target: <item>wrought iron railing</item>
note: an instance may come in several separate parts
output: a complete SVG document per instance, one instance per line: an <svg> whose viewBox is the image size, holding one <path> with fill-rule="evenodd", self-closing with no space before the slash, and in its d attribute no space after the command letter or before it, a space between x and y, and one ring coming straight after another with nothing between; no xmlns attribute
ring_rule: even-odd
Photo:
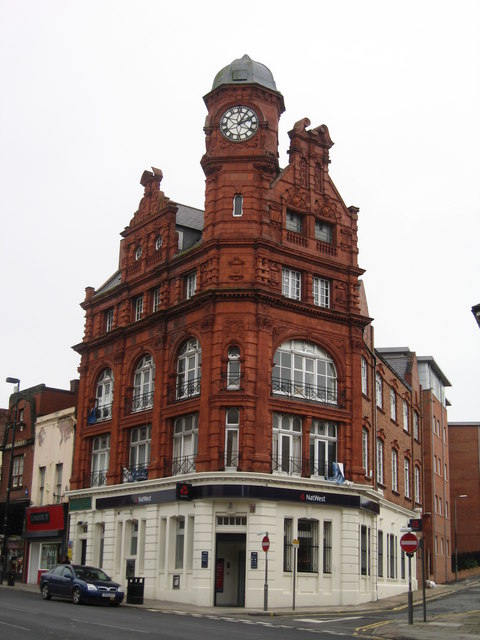
<svg viewBox="0 0 480 640"><path fill-rule="evenodd" d="M315 463L311 458L310 463L310 476L313 477L330 478L334 476L333 463L332 461L315 464Z"/></svg>
<svg viewBox="0 0 480 640"><path fill-rule="evenodd" d="M178 400L186 399L200 394L201 382L201 377L199 377L186 380L179 380L178 377L175 387L175 399Z"/></svg>
<svg viewBox="0 0 480 640"><path fill-rule="evenodd" d="M132 465L128 467L121 467L122 476L122 480L124 483L129 482L134 482L146 480L148 479L148 467L145 463L140 465Z"/></svg>
<svg viewBox="0 0 480 640"><path fill-rule="evenodd" d="M87 422L89 425L94 424L98 422L109 420L112 418L112 406L113 402L108 404L104 404L96 407L91 410L88 415Z"/></svg>
<svg viewBox="0 0 480 640"><path fill-rule="evenodd" d="M100 471L92 472L90 476L90 486L92 487L99 486L103 486L107 484L107 475L108 471L106 470L102 470Z"/></svg>
<svg viewBox="0 0 480 640"><path fill-rule="evenodd" d="M238 468L239 460L239 452L237 451L226 451L225 454L225 458L224 463L226 468Z"/></svg>
<svg viewBox="0 0 480 640"><path fill-rule="evenodd" d="M339 406L343 406L343 394L338 392L336 386L324 387L308 384L299 383L289 380L272 377L272 391L274 394L285 395L292 398L299 398L324 404L333 404Z"/></svg>
<svg viewBox="0 0 480 640"><path fill-rule="evenodd" d="M243 388L243 377L242 373L235 375L223 373L221 374L222 384L222 389L231 390L239 390Z"/></svg>
<svg viewBox="0 0 480 640"><path fill-rule="evenodd" d="M196 456L184 456L182 457L173 458L172 463L172 475L186 474L188 473L195 472L195 462Z"/></svg>
<svg viewBox="0 0 480 640"><path fill-rule="evenodd" d="M272 454L271 458L272 472L278 472L285 473L289 475L302 475L302 459L298 457L290 457L282 456L278 454Z"/></svg>
<svg viewBox="0 0 480 640"><path fill-rule="evenodd" d="M142 394L134 394L131 401L131 411L132 413L144 411L151 409L153 406L153 402L154 392Z"/></svg>

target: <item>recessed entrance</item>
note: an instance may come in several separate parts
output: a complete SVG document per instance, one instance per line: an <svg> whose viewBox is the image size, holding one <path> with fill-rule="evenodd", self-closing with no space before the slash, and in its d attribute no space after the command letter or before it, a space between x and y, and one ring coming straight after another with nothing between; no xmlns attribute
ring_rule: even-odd
<svg viewBox="0 0 480 640"><path fill-rule="evenodd" d="M216 540L214 599L215 606L245 607L245 602L246 544L246 535L239 533L216 533Z"/></svg>

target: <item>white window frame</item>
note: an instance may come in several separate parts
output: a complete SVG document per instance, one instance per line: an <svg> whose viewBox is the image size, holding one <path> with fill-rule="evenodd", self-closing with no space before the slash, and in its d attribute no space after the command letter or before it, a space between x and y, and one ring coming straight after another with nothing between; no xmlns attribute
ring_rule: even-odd
<svg viewBox="0 0 480 640"><path fill-rule="evenodd" d="M405 432L409 432L409 423L408 414L409 414L407 401L404 398L403 403L403 428Z"/></svg>
<svg viewBox="0 0 480 640"><path fill-rule="evenodd" d="M408 458L404 458L404 494L406 498L410 498L411 496L410 481L410 462Z"/></svg>
<svg viewBox="0 0 480 640"><path fill-rule="evenodd" d="M243 196L240 194L235 194L233 198L233 209L232 213L233 217L241 217L243 214Z"/></svg>
<svg viewBox="0 0 480 640"><path fill-rule="evenodd" d="M105 316L105 328L106 332L109 332L113 330L114 324L114 309L110 309L106 311Z"/></svg>
<svg viewBox="0 0 480 640"><path fill-rule="evenodd" d="M135 471L148 468L150 463L151 443L151 425L145 425L133 428L130 432L129 469L131 471Z"/></svg>
<svg viewBox="0 0 480 640"><path fill-rule="evenodd" d="M12 487L20 487L23 485L24 463L24 455L22 454L20 455L14 455L13 459L12 480Z"/></svg>
<svg viewBox="0 0 480 640"><path fill-rule="evenodd" d="M63 468L63 463L57 463L55 466L55 493L53 497L53 503L60 503L62 498Z"/></svg>
<svg viewBox="0 0 480 640"><path fill-rule="evenodd" d="M195 396L200 394L201 366L201 359L202 353L200 345L196 338L191 338L184 343L179 352L177 360L177 365L176 398L181 399Z"/></svg>
<svg viewBox="0 0 480 640"><path fill-rule="evenodd" d="M362 428L362 465L365 471L365 475L369 475L369 434L368 429Z"/></svg>
<svg viewBox="0 0 480 640"><path fill-rule="evenodd" d="M330 308L330 281L324 278L313 276L313 296L314 304L323 308Z"/></svg>
<svg viewBox="0 0 480 640"><path fill-rule="evenodd" d="M225 468L230 470L238 468L239 447L240 414L240 409L232 407L226 410L225 423Z"/></svg>
<svg viewBox="0 0 480 640"><path fill-rule="evenodd" d="M38 496L39 494L38 503L40 505L44 505L45 491L46 466L40 466L39 469L39 487Z"/></svg>
<svg viewBox="0 0 480 640"><path fill-rule="evenodd" d="M419 441L419 415L416 410L415 412L414 410L413 417L413 435L415 440Z"/></svg>
<svg viewBox="0 0 480 640"><path fill-rule="evenodd" d="M176 419L174 424L173 445L173 475L177 475L190 472L195 471L195 461L197 453L198 441L198 414L188 414L190 415L181 416Z"/></svg>
<svg viewBox="0 0 480 640"><path fill-rule="evenodd" d="M398 454L396 450L397 449L392 449L392 461L391 459L392 467L392 491L397 492L398 492Z"/></svg>
<svg viewBox="0 0 480 640"><path fill-rule="evenodd" d="M234 345L228 348L227 357L228 357L227 366L227 389L231 390L235 390L240 389L241 372L240 349L238 346Z"/></svg>
<svg viewBox="0 0 480 640"><path fill-rule="evenodd" d="M273 418L272 468L274 472L283 474L300 476L302 471L302 418L298 415L274 413Z"/></svg>
<svg viewBox="0 0 480 640"><path fill-rule="evenodd" d="M163 239L160 235L156 237L155 244L155 249L157 252L161 248L163 244Z"/></svg>
<svg viewBox="0 0 480 640"><path fill-rule="evenodd" d="M383 380L379 372L376 372L375 381L376 406L381 409L383 409Z"/></svg>
<svg viewBox="0 0 480 640"><path fill-rule="evenodd" d="M421 482L420 480L421 476L419 467L415 464L414 471L414 483L415 497L415 501L419 504L421 504Z"/></svg>
<svg viewBox="0 0 480 640"><path fill-rule="evenodd" d="M195 270L185 276L185 297L187 300L192 298L196 294L197 280L197 275Z"/></svg>
<svg viewBox="0 0 480 640"><path fill-rule="evenodd" d="M396 422L397 418L396 405L396 394L395 390L391 386L390 391L390 407L391 419Z"/></svg>
<svg viewBox="0 0 480 640"><path fill-rule="evenodd" d="M152 303L152 312L155 312L159 310L161 303L161 289L162 288L158 287L157 288L153 290Z"/></svg>
<svg viewBox="0 0 480 640"><path fill-rule="evenodd" d="M382 485L384 485L384 446L383 441L379 438L377 438L376 445L376 470L377 482Z"/></svg>
<svg viewBox="0 0 480 640"><path fill-rule="evenodd" d="M106 477L109 467L110 440L110 436L108 433L107 435L97 436L93 438L92 446L91 471L92 486L104 486L106 483Z"/></svg>
<svg viewBox="0 0 480 640"><path fill-rule="evenodd" d="M153 408L153 400L155 376L155 367L153 359L150 354L146 354L138 363L134 373L132 407L132 412L144 411Z"/></svg>
<svg viewBox="0 0 480 640"><path fill-rule="evenodd" d="M143 295L140 295L135 298L134 303L134 320L137 321L141 320L143 316L143 307L144 299Z"/></svg>
<svg viewBox="0 0 480 640"><path fill-rule="evenodd" d="M175 544L175 553L174 566L175 570L183 569L184 563L185 541L185 518L179 515L176 519Z"/></svg>
<svg viewBox="0 0 480 640"><path fill-rule="evenodd" d="M285 297L296 300L301 300L301 272L284 267L282 269L282 295Z"/></svg>
<svg viewBox="0 0 480 640"><path fill-rule="evenodd" d="M274 356L274 366L272 374L272 388L274 393L295 397L325 404L337 405L338 397L337 372L333 360L328 353L315 344L307 341L297 340L291 340L281 344Z"/></svg>
<svg viewBox="0 0 480 640"><path fill-rule="evenodd" d="M103 370L98 379L96 387L96 421L110 420L112 416L113 392L114 383L113 372L109 367Z"/></svg>
<svg viewBox="0 0 480 640"><path fill-rule="evenodd" d="M366 397L368 394L368 367L366 358L363 355L361 358L361 382L362 392Z"/></svg>
<svg viewBox="0 0 480 640"><path fill-rule="evenodd" d="M333 463L337 461L337 436L338 432L337 423L313 419L310 434L310 475L322 478L334 477Z"/></svg>

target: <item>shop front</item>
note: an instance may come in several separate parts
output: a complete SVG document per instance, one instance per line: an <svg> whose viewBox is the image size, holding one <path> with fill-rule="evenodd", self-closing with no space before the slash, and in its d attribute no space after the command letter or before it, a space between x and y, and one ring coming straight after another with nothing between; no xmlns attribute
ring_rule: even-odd
<svg viewBox="0 0 480 640"><path fill-rule="evenodd" d="M26 538L28 563L27 576L27 582L31 584L38 583L41 574L52 568L67 555L66 544L67 504L58 504L39 507L31 507L27 510L25 540Z"/></svg>

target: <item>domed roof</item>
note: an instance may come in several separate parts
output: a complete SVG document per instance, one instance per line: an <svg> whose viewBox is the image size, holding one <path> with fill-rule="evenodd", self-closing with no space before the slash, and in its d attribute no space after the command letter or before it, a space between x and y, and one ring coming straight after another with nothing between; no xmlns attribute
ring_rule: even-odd
<svg viewBox="0 0 480 640"><path fill-rule="evenodd" d="M246 53L242 58L237 59L217 73L213 83L212 90L223 84L236 84L255 83L277 92L275 81L271 72L265 65L251 59Z"/></svg>

